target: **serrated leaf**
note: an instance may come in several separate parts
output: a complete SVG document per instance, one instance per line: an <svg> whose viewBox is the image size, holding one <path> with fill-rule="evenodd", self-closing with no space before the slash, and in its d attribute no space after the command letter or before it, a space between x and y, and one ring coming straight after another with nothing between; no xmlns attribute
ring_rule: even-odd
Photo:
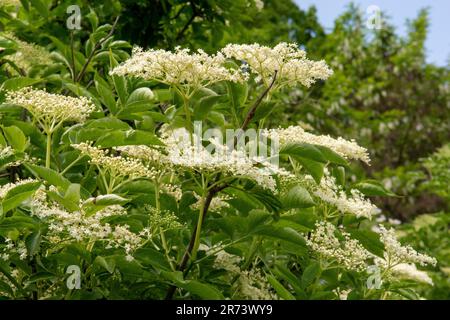
<svg viewBox="0 0 450 320"><path fill-rule="evenodd" d="M301 284L303 288L305 288L312 284L314 280L318 277L321 271L320 266L317 262L312 262L311 264L306 267L302 275L301 280Z"/></svg>
<svg viewBox="0 0 450 320"><path fill-rule="evenodd" d="M37 230L28 236L25 242L28 253L29 256L33 256L37 253L39 252L40 245L42 237L42 234L40 230Z"/></svg>
<svg viewBox="0 0 450 320"><path fill-rule="evenodd" d="M282 205L283 203L283 208L287 210L297 208L307 208L315 205L315 203L311 196L307 190L301 186L297 185L289 189L286 193L282 195L281 200Z"/></svg>
<svg viewBox="0 0 450 320"><path fill-rule="evenodd" d="M24 152L27 147L27 143L28 141L21 129L20 129L16 126L11 126L7 127L2 127L5 136L11 146L16 150L20 152Z"/></svg>
<svg viewBox="0 0 450 320"><path fill-rule="evenodd" d="M39 166L31 164L26 164L25 166L36 176L41 178L45 180L50 184L56 186L61 187L64 191L70 186L71 182L60 174L52 169Z"/></svg>
<svg viewBox="0 0 450 320"><path fill-rule="evenodd" d="M397 195L388 190L378 182L373 180L367 180L354 185L355 186L353 187L357 189L367 196L395 196Z"/></svg>

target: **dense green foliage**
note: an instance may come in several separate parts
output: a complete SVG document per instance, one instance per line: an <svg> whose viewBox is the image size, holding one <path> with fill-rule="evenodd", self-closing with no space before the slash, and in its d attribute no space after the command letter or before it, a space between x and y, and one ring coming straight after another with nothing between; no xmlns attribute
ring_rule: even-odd
<svg viewBox="0 0 450 320"><path fill-rule="evenodd" d="M326 32L317 20L315 8L299 8L290 0L265 0L262 10L254 1L241 0L81 1L22 0L0 2L0 201L0 298L8 299L159 299L169 298L234 299L450 299L450 247L449 238L450 208L450 103L449 68L426 63L425 49L428 21L427 12L422 10L410 24L408 36L401 39L387 21L381 30L367 30L357 7L352 6L336 20L333 30ZM81 148L84 141L107 152L97 158L113 157L133 161L121 147L145 145L161 153L165 127L192 129L194 120L202 120L204 127L224 129L251 127L257 129L300 126L313 132L355 140L370 151L371 165L351 160L333 149L312 143L291 144L281 149L281 166L295 175L295 183L285 183L276 177L277 190L270 190L248 177L167 165L161 160L139 159L135 177L125 169L137 163L128 162L112 169ZM252 77L245 82L221 81L206 85L189 95L191 87L109 72L130 58L133 45L172 51L177 46L214 54L230 43L256 43L272 47L281 42L296 42L307 51L309 60L324 59L335 73L328 79L307 87L299 85L274 89ZM31 87L76 98L88 97L96 109L84 120L68 115L64 121L48 123L22 104L9 102L8 93ZM396 277L393 266L375 262L386 258L388 249L379 232L379 223L395 229L400 242L437 259L437 265L417 268L427 271L434 284ZM332 236L350 252L349 237L356 240L370 256L368 265L378 265L382 270L381 288L368 288L369 271L349 268L344 260L317 251L311 243L320 221L335 226ZM344 195L365 194L383 211L370 220L326 202L316 192L323 177L332 177ZM73 223L92 232L94 223L105 224L112 228L111 237L65 234L59 229L70 215L82 217ZM81 30L71 30L66 27L67 7L75 4L81 7ZM67 267L75 265L81 269L81 289L69 289ZM139 176L141 165L158 173ZM236 71L240 59L229 60L227 67ZM130 237L120 243L119 230ZM126 243L135 243L132 251Z"/></svg>

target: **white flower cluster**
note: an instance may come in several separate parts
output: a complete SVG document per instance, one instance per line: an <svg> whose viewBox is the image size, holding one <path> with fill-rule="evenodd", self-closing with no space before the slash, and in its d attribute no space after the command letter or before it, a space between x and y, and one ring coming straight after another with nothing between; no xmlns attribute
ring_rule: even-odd
<svg viewBox="0 0 450 320"><path fill-rule="evenodd" d="M274 165L265 159L258 157L249 157L244 151L238 150L231 150L225 145L220 144L214 140L209 141L213 147L213 151L202 145L199 136L193 135L194 141L192 145L188 131L184 128L179 128L169 132L163 137L163 141L166 145L166 149L168 153L167 158L173 165L192 169L200 171L215 172L221 172L231 176L244 177L253 180L263 187L274 191L276 186L274 175L287 176L292 175L285 170Z"/></svg>
<svg viewBox="0 0 450 320"><path fill-rule="evenodd" d="M285 85L292 86L298 83L308 87L318 80L325 80L332 74L332 70L328 67L325 61L312 61L306 58L306 52L298 48L297 44L282 42L272 48L256 44L230 44L221 50L227 58L233 58L237 60L244 61L263 83L267 86L270 82L273 76L277 71L277 82L276 86L280 87Z"/></svg>
<svg viewBox="0 0 450 320"><path fill-rule="evenodd" d="M119 156L114 156L108 155L108 151L92 146L88 143L83 142L79 144L72 144L73 148L80 150L83 155L87 155L91 158L90 163L96 165L113 177L118 178L116 182L120 182L120 179L129 179L131 180L141 178L148 178L152 179L156 174L155 170L148 168L140 161L136 159Z"/></svg>
<svg viewBox="0 0 450 320"><path fill-rule="evenodd" d="M14 299L15 293L18 289L16 287L11 281L11 280L2 273L0 273L0 282L2 282L8 286L0 286L0 295L3 297L7 297L10 299ZM21 279L17 279L20 275L19 269L12 269L11 273L9 274L18 282L16 283L21 283ZM1 259L1 255L0 253L0 257Z"/></svg>
<svg viewBox="0 0 450 320"><path fill-rule="evenodd" d="M54 203L48 203L45 198L45 194L43 190L39 190L32 202L31 207L32 214L37 217L48 223L48 231L46 235L50 242L56 243L69 241L94 243L98 241L102 241L106 244L106 248L123 248L127 256L131 255L133 252L147 241L151 235L148 229L144 229L139 233L134 233L129 230L127 225L112 225L104 221L105 218L123 215L127 214L126 209L118 205L111 205L101 209L94 214L90 214L83 209L82 203L79 210L72 212L65 211L58 205Z"/></svg>
<svg viewBox="0 0 450 320"><path fill-rule="evenodd" d="M429 275L424 271L418 270L415 264L412 264L402 263L397 265L392 268L392 273L397 277L401 279L406 279L413 280L419 282L428 284L433 285L433 281Z"/></svg>
<svg viewBox="0 0 450 320"><path fill-rule="evenodd" d="M214 268L226 270L233 277L238 277L237 282L237 291L236 289L237 298L257 300L272 300L276 299L276 295L271 291L269 285L262 274L258 269L242 270L239 266L242 259L238 256L232 255L222 250L216 253L216 258L214 262Z"/></svg>
<svg viewBox="0 0 450 320"><path fill-rule="evenodd" d="M23 155L24 159L19 159L14 159L15 151L11 146L4 146L0 145L0 170L4 169L6 167L13 167L18 166L23 163L23 162L25 158L26 160L30 161L32 160L27 153ZM12 157L15 161L10 161L13 160L11 159Z"/></svg>
<svg viewBox="0 0 450 320"><path fill-rule="evenodd" d="M143 78L147 80L155 80L170 85L179 86L187 85L194 88L198 88L222 81L242 82L246 80L246 75L239 70L230 69L225 66L226 58L220 53L213 55L209 55L202 50L192 53L187 49L182 49L177 47L174 52L163 50L162 49L156 50L152 49L145 51L139 48L133 48L132 57L119 66L113 69L110 73L111 75L130 76L134 76Z"/></svg>
<svg viewBox="0 0 450 320"><path fill-rule="evenodd" d="M183 226L178 220L177 216L173 212L166 210L158 210L154 207L150 206L146 206L146 211L148 211L150 224L149 229L155 231L155 233L161 230L178 229L182 228Z"/></svg>
<svg viewBox="0 0 450 320"><path fill-rule="evenodd" d="M175 201L180 201L182 197L183 193L183 190L178 186L173 184L163 183L161 186L161 192L164 192L172 196L177 200Z"/></svg>
<svg viewBox="0 0 450 320"><path fill-rule="evenodd" d="M14 155L14 150L9 146L3 147L5 146L0 145L0 159L6 158L10 156Z"/></svg>
<svg viewBox="0 0 450 320"><path fill-rule="evenodd" d="M336 178L330 175L327 169L324 170L324 175L321 180L319 186L311 182L311 186L313 194L325 202L334 206L342 213L348 213L353 214L357 217L362 217L370 219L375 215L379 214L380 209L378 208L367 199L365 199L363 194L359 190L353 189L350 191L350 195L347 195L345 191L336 182ZM313 182L313 178L308 175L305 178L309 181Z"/></svg>
<svg viewBox="0 0 450 320"><path fill-rule="evenodd" d="M263 134L272 139L278 139L281 146L293 143L305 143L327 147L343 157L349 159L361 160L367 164L371 162L366 148L361 147L353 140L349 141L339 137L337 139L333 138L328 135L317 135L307 132L300 126L291 126L287 128L270 129L264 130Z"/></svg>
<svg viewBox="0 0 450 320"><path fill-rule="evenodd" d="M35 44L25 42L19 39L15 36L9 33L4 35L6 38L15 42L17 46L16 51L13 55L6 57L9 59L19 68L27 72L34 66L44 65L48 65L52 63L52 59L50 54L47 50L42 47ZM15 69L9 66L8 67L8 71L16 73ZM7 1L12 3L16 2L21 3L18 1Z"/></svg>
<svg viewBox="0 0 450 320"><path fill-rule="evenodd" d="M28 110L44 129L48 129L52 130L64 121L69 121L84 122L94 110L96 108L91 101L85 97L80 97L76 98L62 95L49 93L43 90L37 90L30 87L26 87L16 91L9 91L6 95L6 103L16 104L21 106Z"/></svg>
<svg viewBox="0 0 450 320"><path fill-rule="evenodd" d="M221 209L228 208L230 207L229 203L225 201L231 199L231 197L227 195L219 195L212 198L211 202L209 206L209 211L220 211ZM199 195L195 193L194 195L198 201L190 206L192 209L197 210L201 208L202 203L202 199Z"/></svg>
<svg viewBox="0 0 450 320"><path fill-rule="evenodd" d="M18 255L20 260L24 260L28 257L28 252L24 241L20 240L14 241L8 238L5 238L5 246L0 254L0 258L4 261L10 260L11 254L16 254Z"/></svg>
<svg viewBox="0 0 450 320"><path fill-rule="evenodd" d="M403 247L397 239L395 234L395 230L392 228L388 230L383 225L379 225L380 240L385 246L384 260L381 264L386 264L389 266L393 266L401 264L417 263L422 266L431 265L436 265L437 261L436 259L427 255L419 253L409 245Z"/></svg>
<svg viewBox="0 0 450 320"><path fill-rule="evenodd" d="M265 5L263 0L253 0L256 7L259 11L263 10L264 9L264 5Z"/></svg>
<svg viewBox="0 0 450 320"><path fill-rule="evenodd" d="M309 239L307 239L307 243L320 257L331 260L335 260L340 265L349 270L352 270L360 272L365 270L366 266L366 260L374 256L368 251L356 240L351 238L349 233L341 231L341 233L344 239L340 241L336 235L337 229L332 223L322 221L317 223L315 229L311 234Z"/></svg>
<svg viewBox="0 0 450 320"><path fill-rule="evenodd" d="M13 183L8 183L4 185L0 186L0 199L3 199L7 194L10 190L21 185L27 184L30 183L37 182L37 180L29 178L27 179L25 179L17 181Z"/></svg>
<svg viewBox="0 0 450 320"><path fill-rule="evenodd" d="M165 155L160 151L154 148L144 145L129 145L125 146L115 147L114 149L126 155L150 163L148 164L156 165L161 163L167 166L168 161Z"/></svg>

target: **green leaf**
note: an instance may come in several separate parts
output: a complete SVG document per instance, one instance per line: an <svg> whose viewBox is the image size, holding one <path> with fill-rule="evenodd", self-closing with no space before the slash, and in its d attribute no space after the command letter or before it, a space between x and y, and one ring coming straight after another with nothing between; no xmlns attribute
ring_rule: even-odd
<svg viewBox="0 0 450 320"><path fill-rule="evenodd" d="M53 280L57 279L57 276L55 274L48 272L46 272L42 271L44 272L39 272L32 275L29 278L26 282L27 284L31 284L36 282L38 281Z"/></svg>
<svg viewBox="0 0 450 320"><path fill-rule="evenodd" d="M21 204L21 203L29 198L34 194L41 184L40 182L30 182L23 184L19 185L9 190L1 202L3 213L5 213L15 208Z"/></svg>
<svg viewBox="0 0 450 320"><path fill-rule="evenodd" d="M274 277L271 275L267 275L267 279L268 281L272 286L280 297L285 300L296 300L294 296Z"/></svg>
<svg viewBox="0 0 450 320"><path fill-rule="evenodd" d="M32 217L26 216L16 215L12 215L14 216L4 218L4 219L0 221L0 232L8 232L12 230L21 230L21 232L23 232L27 229L32 230L36 230L38 226L38 224Z"/></svg>
<svg viewBox="0 0 450 320"><path fill-rule="evenodd" d="M299 157L295 157L294 159L300 163L309 174L313 177L317 184L319 184L323 176L324 172L325 164L320 162L314 161L310 159Z"/></svg>
<svg viewBox="0 0 450 320"><path fill-rule="evenodd" d="M382 185L378 182L374 180L367 180L354 185L355 186L353 187L357 189L367 196L396 196L396 194L388 190Z"/></svg>
<svg viewBox="0 0 450 320"><path fill-rule="evenodd" d="M306 267L302 275L301 280L301 284L303 288L305 288L312 284L315 279L319 276L321 272L320 265L316 262L312 262L311 264Z"/></svg>
<svg viewBox="0 0 450 320"><path fill-rule="evenodd" d="M130 95L127 100L127 105L138 102L145 102L152 103L154 100L155 96L151 89L146 87L142 87L133 91Z"/></svg>
<svg viewBox="0 0 450 320"><path fill-rule="evenodd" d="M42 79L35 79L24 77L17 77L15 78L9 79L3 82L2 87L3 90L8 90L13 91L26 87L36 84L43 81Z"/></svg>
<svg viewBox="0 0 450 320"><path fill-rule="evenodd" d="M233 113L236 117L240 117L239 122L242 120L240 116L241 112L241 109L244 105L247 99L248 93L248 87L247 83L243 83L243 84L231 82L226 82L228 94L230 98L231 105L233 112Z"/></svg>
<svg viewBox="0 0 450 320"><path fill-rule="evenodd" d="M33 256L37 253L39 252L40 245L42 237L41 231L39 229L28 236L25 242L26 242L26 247L28 251L29 256Z"/></svg>
<svg viewBox="0 0 450 320"><path fill-rule="evenodd" d="M70 203L70 210L75 211L78 209L80 201L80 188L81 188L80 184L70 184L65 193L64 198L69 205Z"/></svg>
<svg viewBox="0 0 450 320"><path fill-rule="evenodd" d="M72 83L66 82L65 81L64 86L76 95L79 96L84 96L90 98L95 105L100 109L101 108L101 104L97 97L90 92L85 88L79 84L78 83L74 84Z"/></svg>
<svg viewBox="0 0 450 320"><path fill-rule="evenodd" d="M383 258L384 254L384 246L380 239L379 234L369 230L354 229L350 229L346 231L354 238L360 242L362 246L364 246L367 250L376 255Z"/></svg>
<svg viewBox="0 0 450 320"><path fill-rule="evenodd" d="M114 95L112 91L109 87L105 85L105 81L96 73L94 78L95 80L95 85L96 89L102 100L102 101L112 114L115 114L117 111L116 101Z"/></svg>
<svg viewBox="0 0 450 320"><path fill-rule="evenodd" d="M345 184L345 168L341 166L337 166L339 167L333 167L331 172L332 174L336 179L337 184L344 186Z"/></svg>
<svg viewBox="0 0 450 320"><path fill-rule="evenodd" d="M164 271L164 270L160 272L162 277L168 280L177 286L186 290L192 294L206 300L223 300L224 298L220 291L215 287L209 284L203 283L199 281L195 280L183 280L183 273L179 271Z"/></svg>
<svg viewBox="0 0 450 320"><path fill-rule="evenodd" d="M153 266L156 270L164 270L169 271L171 268L165 256L160 252L152 248L139 248L133 255L135 258L145 265L149 265Z"/></svg>
<svg viewBox="0 0 450 320"><path fill-rule="evenodd" d="M3 148L7 146L7 143L1 131L0 132L0 146L4 147Z"/></svg>
<svg viewBox="0 0 450 320"><path fill-rule="evenodd" d="M304 298L305 294L303 290L300 285L300 281L295 274L292 273L288 268L283 265L279 264L276 264L274 272L278 277L279 278L283 279L289 283L296 292L296 294Z"/></svg>
<svg viewBox="0 0 450 320"><path fill-rule="evenodd" d="M85 124L85 128L93 128L110 129L114 129L127 130L131 129L130 125L123 121L114 117L105 117L103 118L97 119L89 121Z"/></svg>
<svg viewBox="0 0 450 320"><path fill-rule="evenodd" d="M288 144L282 147L280 151L280 155L287 155L295 157L300 157L310 159L319 162L326 163L327 160L319 149L315 146L310 144L302 143L291 143L293 144Z"/></svg>
<svg viewBox="0 0 450 320"><path fill-rule="evenodd" d="M111 275L114 272L115 268L115 260L113 259L107 259L101 256L97 256L94 261L94 264L98 265L102 267L108 271Z"/></svg>
<svg viewBox="0 0 450 320"><path fill-rule="evenodd" d="M26 137L22 131L16 126L12 126L8 127L4 127L2 128L5 136L11 146L16 150L20 152L24 152L27 147L27 143L28 141Z"/></svg>
<svg viewBox="0 0 450 320"><path fill-rule="evenodd" d="M257 234L266 236L277 239L283 240L298 245L302 247L306 247L306 243L304 239L300 233L293 229L289 227L275 227L271 225L266 225L260 227L256 232Z"/></svg>
<svg viewBox="0 0 450 320"><path fill-rule="evenodd" d="M105 195L101 195L94 198L90 198L85 201L85 204L91 204L99 206L106 206L113 205L117 204L122 205L130 201L127 199L115 194L107 194Z"/></svg>
<svg viewBox="0 0 450 320"><path fill-rule="evenodd" d="M268 212L263 210L256 209L251 211L250 211L248 215L245 219L245 221L247 225L247 230L246 230L249 234L255 231L255 229L260 227L262 225L269 221L272 216L273 215Z"/></svg>
<svg viewBox="0 0 450 320"><path fill-rule="evenodd" d="M49 15L49 10L47 6L43 1L39 0L29 0L29 1L31 4L39 13L41 15L44 17L48 17Z"/></svg>
<svg viewBox="0 0 450 320"><path fill-rule="evenodd" d="M320 150L325 159L331 163L332 163L343 166L348 166L348 162L341 156L332 150L326 147L316 145L316 148Z"/></svg>
<svg viewBox="0 0 450 320"><path fill-rule="evenodd" d="M401 288L397 289L394 289L389 291L395 292L406 298L410 300L420 300L420 296L412 289L406 288Z"/></svg>
<svg viewBox="0 0 450 320"><path fill-rule="evenodd" d="M206 96L201 98L198 103L194 105L194 119L197 120L205 120L207 117L209 113L214 106L222 97L218 95L209 95L211 96Z"/></svg>
<svg viewBox="0 0 450 320"><path fill-rule="evenodd" d="M162 145L162 142L152 133L147 131L139 130L134 130L120 131L116 130L108 133L102 136L96 141L95 145L103 148L107 148L115 146L130 145Z"/></svg>
<svg viewBox="0 0 450 320"><path fill-rule="evenodd" d="M5 282L6 281L0 280L0 292L6 292L8 295L13 296L14 296L14 292L10 285Z"/></svg>
<svg viewBox="0 0 450 320"><path fill-rule="evenodd" d="M275 102L271 101L263 101L257 109L252 121L256 122L263 119L267 118L272 112L276 106L277 105Z"/></svg>
<svg viewBox="0 0 450 320"><path fill-rule="evenodd" d="M32 173L32 174L43 179L49 183L51 185L53 185L62 188L63 191L67 190L67 189L71 184L71 182L60 174L52 169L39 166L31 164L27 164L25 165Z"/></svg>
<svg viewBox="0 0 450 320"><path fill-rule="evenodd" d="M124 77L113 75L112 77L116 92L123 107L126 103L128 95L126 81ZM110 51L110 65L111 69L117 66L119 64L118 63L112 54L112 51Z"/></svg>
<svg viewBox="0 0 450 320"><path fill-rule="evenodd" d="M158 101L169 101L173 99L173 95L171 91L172 90L166 89L155 89L157 90L153 90L153 92L155 95L155 100Z"/></svg>
<svg viewBox="0 0 450 320"><path fill-rule="evenodd" d="M314 206L314 202L308 191L304 188L298 185L289 189L287 193L283 194L281 198L281 202L286 210L297 208L306 208Z"/></svg>
<svg viewBox="0 0 450 320"><path fill-rule="evenodd" d="M196 280L189 280L184 283L180 284L180 287L201 298L207 300L224 300L224 298L220 291L215 287L210 284L203 283Z"/></svg>

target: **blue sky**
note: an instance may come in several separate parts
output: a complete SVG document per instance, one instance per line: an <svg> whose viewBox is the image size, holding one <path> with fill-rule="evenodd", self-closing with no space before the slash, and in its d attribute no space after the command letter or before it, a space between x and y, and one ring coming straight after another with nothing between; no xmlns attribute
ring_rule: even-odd
<svg viewBox="0 0 450 320"><path fill-rule="evenodd" d="M364 11L371 5L376 5L389 16L390 20L396 27L399 34L406 35L406 20L415 18L419 10L425 7L429 7L430 11L430 26L429 33L426 45L427 49L427 61L443 66L450 60L450 0L353 0L354 3L359 4ZM326 28L332 28L334 19L343 12L346 6L353 1L341 0L293 0L303 9L315 4L317 8L319 20Z"/></svg>

